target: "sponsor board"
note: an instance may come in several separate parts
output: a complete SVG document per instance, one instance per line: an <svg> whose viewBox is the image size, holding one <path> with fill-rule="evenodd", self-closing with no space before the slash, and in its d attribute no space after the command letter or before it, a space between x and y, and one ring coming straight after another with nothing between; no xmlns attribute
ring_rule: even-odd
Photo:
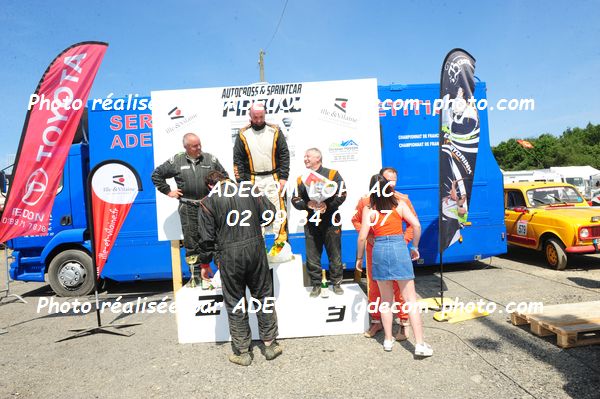
<svg viewBox="0 0 600 399"><path fill-rule="evenodd" d="M381 168L381 149L379 137L379 123L376 79L362 79L357 80L271 84L257 84L245 86L163 91L152 91L154 160L155 165L160 165L176 153L183 151L182 138L185 133L194 132L200 137L203 151L215 155L229 174L233 177L233 147L238 131L249 123L249 110L253 103L259 101L264 103L266 112L266 122L278 124L286 139L290 153L290 182L305 172L303 158L305 150L314 147L319 148L323 155L323 165L338 170L346 182L348 196L341 208L342 212L351 214L372 174ZM157 192L157 212L159 240L175 240L183 238L177 211L178 202ZM298 222L304 216L288 203L288 221L291 233L301 232L302 228ZM341 227L346 230L353 230L349 217Z"/></svg>

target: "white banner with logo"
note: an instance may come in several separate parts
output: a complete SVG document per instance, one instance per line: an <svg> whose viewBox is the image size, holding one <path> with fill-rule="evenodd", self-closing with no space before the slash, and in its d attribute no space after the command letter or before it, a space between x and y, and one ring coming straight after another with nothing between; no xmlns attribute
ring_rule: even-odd
<svg viewBox="0 0 600 399"><path fill-rule="evenodd" d="M120 230L135 199L141 189L141 182L137 172L131 165L119 160L106 160L97 165L90 173L91 183L91 205L92 215L95 259L96 259L97 274L99 277L106 262Z"/></svg>
<svg viewBox="0 0 600 399"><path fill-rule="evenodd" d="M304 151L315 146L323 153L323 167L338 170L345 182L347 193L347 199L340 209L344 229L353 229L350 221L359 198L368 192L369 178L381 169L381 153L376 79L272 84L256 84L248 86L162 91L152 91L154 164L158 166L177 153L184 151L182 143L183 135L190 132L196 133L201 139L203 151L215 155L229 174L233 177L233 146L238 130L249 123L249 109L254 101L264 101L266 105L266 122L279 125L286 138L290 152L290 172L289 183L295 185L296 179L306 171L303 161ZM159 240L180 240L182 236L177 209L178 201L157 192L157 212ZM288 200L288 217L289 233L303 232L303 214L292 207Z"/></svg>

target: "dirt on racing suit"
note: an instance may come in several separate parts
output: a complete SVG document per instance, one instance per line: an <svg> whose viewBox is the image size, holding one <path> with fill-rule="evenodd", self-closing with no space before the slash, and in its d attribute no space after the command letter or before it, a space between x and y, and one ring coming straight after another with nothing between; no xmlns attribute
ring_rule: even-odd
<svg viewBox="0 0 600 399"><path fill-rule="evenodd" d="M209 263L213 258L219 267L221 277L224 302L227 311L233 351L238 354L248 351L251 343L251 332L249 324L248 313L234 308L245 295L247 286L253 298L265 304L265 298L273 298L273 285L268 263L265 245L261 227L264 212L268 210L275 213L275 206L263 195L256 197L252 195L240 196L239 190L235 195L225 196L224 193L233 194L233 182L220 182L221 187L214 187L213 194L206 197L201 201L199 215L200 259L202 263ZM262 306L257 315L260 338L264 341L274 340L278 336L277 318L274 306L267 313ZM220 196L217 190L222 190Z"/></svg>

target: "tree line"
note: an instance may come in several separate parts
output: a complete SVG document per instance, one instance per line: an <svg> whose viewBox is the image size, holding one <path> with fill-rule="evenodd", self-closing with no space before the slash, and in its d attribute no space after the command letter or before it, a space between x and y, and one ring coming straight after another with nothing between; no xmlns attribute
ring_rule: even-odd
<svg viewBox="0 0 600 399"><path fill-rule="evenodd" d="M559 166L582 166L589 165L600 170L600 125L589 124L584 128L570 128L566 130L558 137L547 133L543 134L536 138L528 138L523 140L511 139L502 142L491 149L501 169L508 171L519 170L542 169ZM532 148L527 148L527 142L531 144Z"/></svg>

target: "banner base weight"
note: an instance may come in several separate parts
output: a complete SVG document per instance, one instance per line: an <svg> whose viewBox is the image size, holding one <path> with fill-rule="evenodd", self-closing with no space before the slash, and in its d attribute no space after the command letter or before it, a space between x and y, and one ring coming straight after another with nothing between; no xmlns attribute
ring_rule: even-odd
<svg viewBox="0 0 600 399"><path fill-rule="evenodd" d="M125 330L120 330L123 328L140 325L143 323L130 323L132 324L108 325L102 326L83 329L70 329L69 331L77 333L75 334L57 341L55 342L60 342L81 337L95 334L100 333L129 337L135 334L133 332Z"/></svg>

